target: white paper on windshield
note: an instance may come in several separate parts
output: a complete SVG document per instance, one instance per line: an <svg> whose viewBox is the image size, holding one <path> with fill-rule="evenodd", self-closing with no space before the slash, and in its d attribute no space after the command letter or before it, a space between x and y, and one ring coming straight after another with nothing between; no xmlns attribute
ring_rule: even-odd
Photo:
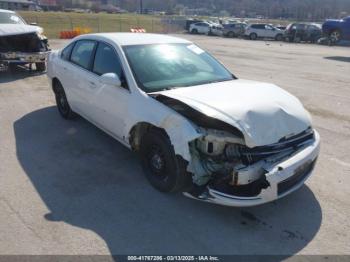
<svg viewBox="0 0 350 262"><path fill-rule="evenodd" d="M186 47L191 50L193 52L199 55L205 52L205 51L198 47L199 46L194 45L190 45Z"/></svg>

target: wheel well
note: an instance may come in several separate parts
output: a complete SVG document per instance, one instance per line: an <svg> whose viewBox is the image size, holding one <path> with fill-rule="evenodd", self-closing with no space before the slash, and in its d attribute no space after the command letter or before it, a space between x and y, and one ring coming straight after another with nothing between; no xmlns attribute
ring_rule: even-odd
<svg viewBox="0 0 350 262"><path fill-rule="evenodd" d="M161 128L158 127L152 124L145 122L140 122L135 125L134 125L129 133L129 143L133 151L137 151L139 150L142 138L146 133L151 131L153 130L157 130L161 132L168 137L169 137L166 132L165 129Z"/></svg>

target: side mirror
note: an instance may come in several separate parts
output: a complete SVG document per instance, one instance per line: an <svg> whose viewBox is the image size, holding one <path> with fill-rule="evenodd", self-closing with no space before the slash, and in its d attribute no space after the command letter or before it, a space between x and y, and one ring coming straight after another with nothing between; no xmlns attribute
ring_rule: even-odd
<svg viewBox="0 0 350 262"><path fill-rule="evenodd" d="M120 79L118 75L114 73L106 73L101 76L100 81L103 84L113 86L120 87L122 84Z"/></svg>

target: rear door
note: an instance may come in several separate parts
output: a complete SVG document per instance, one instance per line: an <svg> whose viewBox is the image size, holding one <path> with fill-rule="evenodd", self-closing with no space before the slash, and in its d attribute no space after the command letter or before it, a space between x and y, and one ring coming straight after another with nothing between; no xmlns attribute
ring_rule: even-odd
<svg viewBox="0 0 350 262"><path fill-rule="evenodd" d="M263 24L255 24L257 25L253 25L252 28L253 30L252 31L256 33L258 37L266 37L265 29L265 25Z"/></svg>
<svg viewBox="0 0 350 262"><path fill-rule="evenodd" d="M74 98L74 109L84 116L90 118L92 115L88 94L91 87L91 83L90 78L92 73L90 72L92 66L95 49L97 45L97 42L93 40L80 40L76 42L71 54L70 61L70 66L66 69L71 76L70 81L70 88L72 95Z"/></svg>

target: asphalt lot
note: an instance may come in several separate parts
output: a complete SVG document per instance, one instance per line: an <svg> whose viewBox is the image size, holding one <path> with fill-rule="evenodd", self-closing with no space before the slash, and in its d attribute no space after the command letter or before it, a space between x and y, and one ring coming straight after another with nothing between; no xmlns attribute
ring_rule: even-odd
<svg viewBox="0 0 350 262"><path fill-rule="evenodd" d="M54 104L54 99L45 75L29 72L22 69L15 73L0 73L0 254L209 254L277 254L289 256L296 254L350 254L350 49L346 47L328 47L315 45L229 39L213 37L184 35L219 58L237 77L275 83L297 96L312 114L315 128L320 132L322 139L322 151L314 174L298 192L276 202L252 208L230 208L203 203L177 195L165 195L152 189L144 177L136 157L116 141L81 118L73 121L65 121L59 116ZM66 42L53 39L51 46L58 49Z"/></svg>

